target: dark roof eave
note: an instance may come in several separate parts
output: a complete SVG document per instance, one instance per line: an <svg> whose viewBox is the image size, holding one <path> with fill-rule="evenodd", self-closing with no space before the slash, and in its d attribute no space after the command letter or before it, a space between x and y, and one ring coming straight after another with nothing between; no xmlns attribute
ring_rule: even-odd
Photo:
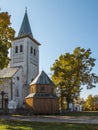
<svg viewBox="0 0 98 130"><path fill-rule="evenodd" d="M26 36L16 37L13 39L15 40L28 37L29 38L38 45L40 46L41 44L36 40L30 36L28 35L24 35Z"/></svg>

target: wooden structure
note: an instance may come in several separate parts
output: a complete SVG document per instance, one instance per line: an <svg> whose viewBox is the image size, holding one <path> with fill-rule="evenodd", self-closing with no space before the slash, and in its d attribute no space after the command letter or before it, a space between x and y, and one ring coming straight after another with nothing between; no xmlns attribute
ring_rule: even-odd
<svg viewBox="0 0 98 130"><path fill-rule="evenodd" d="M44 71L42 71L30 85L30 94L25 98L26 106L28 109L32 109L33 113L38 114L55 114L59 113L59 104L58 97L56 95L55 87L53 83Z"/></svg>

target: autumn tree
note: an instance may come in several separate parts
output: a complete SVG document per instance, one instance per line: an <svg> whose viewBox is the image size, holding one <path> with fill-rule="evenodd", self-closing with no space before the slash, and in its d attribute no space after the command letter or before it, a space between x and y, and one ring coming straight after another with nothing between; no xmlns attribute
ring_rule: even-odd
<svg viewBox="0 0 98 130"><path fill-rule="evenodd" d="M98 95L94 95L96 96L93 96L94 102L94 110L98 110Z"/></svg>
<svg viewBox="0 0 98 130"><path fill-rule="evenodd" d="M11 43L14 38L14 36L15 32L11 26L10 19L10 15L6 12L1 12L0 15L0 69L4 69L2 68L7 67L8 64L10 59L9 60L8 53L9 48L11 48Z"/></svg>
<svg viewBox="0 0 98 130"><path fill-rule="evenodd" d="M84 104L83 107L84 110L91 110L91 112L94 108L94 99L92 95L89 95L87 98L87 99Z"/></svg>
<svg viewBox="0 0 98 130"><path fill-rule="evenodd" d="M82 88L82 86L86 86L88 90L92 88L96 86L95 85L98 81L98 77L94 72L93 74L92 70L95 65L95 59L91 57L91 50L89 49L87 50L83 48L77 47L73 52L72 54L68 53L64 54L66 55L61 55L55 62L51 68L52 73L53 71L52 79L56 86L60 96L61 105L61 109L62 108L65 97L68 104L74 101L72 100L78 97L80 92Z"/></svg>
<svg viewBox="0 0 98 130"><path fill-rule="evenodd" d="M89 95L85 101L83 105L83 110L92 110L90 111L94 110L98 110L98 95L92 96L93 95Z"/></svg>

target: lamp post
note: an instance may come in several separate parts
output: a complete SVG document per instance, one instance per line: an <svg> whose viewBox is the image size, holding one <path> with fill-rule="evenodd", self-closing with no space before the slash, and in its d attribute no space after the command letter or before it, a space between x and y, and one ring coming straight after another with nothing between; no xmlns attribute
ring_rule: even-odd
<svg viewBox="0 0 98 130"><path fill-rule="evenodd" d="M3 107L4 95L7 94L3 91L0 91L2 92L0 93L1 95L1 99L2 105L2 109L3 111Z"/></svg>

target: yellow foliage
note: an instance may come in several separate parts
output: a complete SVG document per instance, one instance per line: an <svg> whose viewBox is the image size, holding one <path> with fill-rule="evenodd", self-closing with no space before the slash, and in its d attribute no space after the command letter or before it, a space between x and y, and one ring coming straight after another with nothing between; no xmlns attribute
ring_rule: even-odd
<svg viewBox="0 0 98 130"><path fill-rule="evenodd" d="M9 60L8 54L8 50L11 46L11 43L13 39L14 41L14 36L15 32L13 28L11 27L10 18L10 14L9 16L8 12L1 12L0 15L0 69L1 69L7 66L9 62L10 58Z"/></svg>

